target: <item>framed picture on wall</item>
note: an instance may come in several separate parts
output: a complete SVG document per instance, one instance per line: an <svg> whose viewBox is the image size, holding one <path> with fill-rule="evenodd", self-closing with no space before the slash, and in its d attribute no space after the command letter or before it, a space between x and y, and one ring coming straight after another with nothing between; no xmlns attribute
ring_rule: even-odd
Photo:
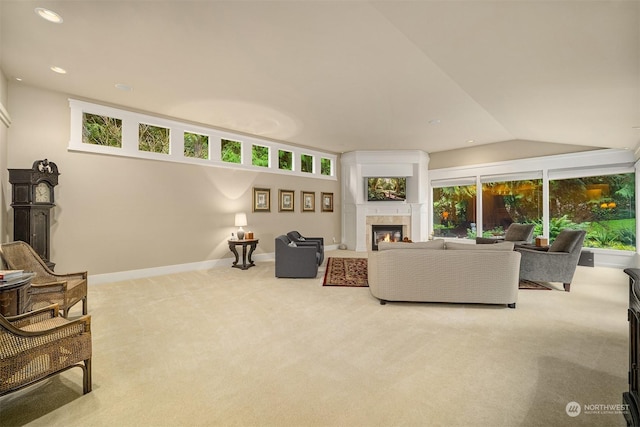
<svg viewBox="0 0 640 427"><path fill-rule="evenodd" d="M315 212L315 192L311 192L303 191L301 193L301 198L302 212Z"/></svg>
<svg viewBox="0 0 640 427"><path fill-rule="evenodd" d="M294 190L279 190L279 211L284 212L293 212L295 203L294 202Z"/></svg>
<svg viewBox="0 0 640 427"><path fill-rule="evenodd" d="M270 212L270 189L266 188L253 188L253 212Z"/></svg>
<svg viewBox="0 0 640 427"><path fill-rule="evenodd" d="M324 212L333 212L333 193L327 193L323 192L322 194L321 192L321 211Z"/></svg>

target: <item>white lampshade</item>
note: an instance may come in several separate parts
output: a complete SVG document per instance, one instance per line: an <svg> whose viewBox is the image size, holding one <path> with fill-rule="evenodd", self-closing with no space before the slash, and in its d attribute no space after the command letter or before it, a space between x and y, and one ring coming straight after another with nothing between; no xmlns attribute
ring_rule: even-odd
<svg viewBox="0 0 640 427"><path fill-rule="evenodd" d="M236 213L235 216L235 226L240 227L247 226L247 220L246 213L242 213L244 212L240 213Z"/></svg>

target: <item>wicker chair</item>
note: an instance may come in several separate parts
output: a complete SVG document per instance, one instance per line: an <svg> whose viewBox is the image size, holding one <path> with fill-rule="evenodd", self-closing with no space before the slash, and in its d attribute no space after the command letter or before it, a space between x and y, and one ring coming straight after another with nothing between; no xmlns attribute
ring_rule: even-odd
<svg viewBox="0 0 640 427"><path fill-rule="evenodd" d="M6 266L10 269L21 269L28 272L35 272L36 276L32 280L30 293L33 306L35 308L57 303L65 318L68 318L69 309L82 300L82 312L84 316L88 313L87 302L87 272L82 272L66 274L59 274L52 272L32 248L27 243L20 241L0 244L0 253Z"/></svg>
<svg viewBox="0 0 640 427"><path fill-rule="evenodd" d="M91 376L91 365L92 347L90 325L90 316L84 316L70 321L60 316L58 306L54 305L13 317L0 316L0 396L13 392L50 377L73 367L81 367L83 371L83 394L89 393L92 387Z"/></svg>

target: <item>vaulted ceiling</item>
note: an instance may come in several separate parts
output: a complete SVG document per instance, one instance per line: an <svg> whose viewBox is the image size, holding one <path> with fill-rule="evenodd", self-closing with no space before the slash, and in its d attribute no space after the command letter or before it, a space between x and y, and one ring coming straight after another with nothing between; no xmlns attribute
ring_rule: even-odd
<svg viewBox="0 0 640 427"><path fill-rule="evenodd" d="M522 140L612 148L636 148L640 140L640 7L639 1L142 1L55 1L1 0L0 5L0 66L8 79L88 99L335 152L405 148L435 152L503 141ZM49 23L33 12L36 7L50 8L63 18L62 24ZM64 67L66 74L52 73L50 66ZM117 83L130 90L116 89Z"/></svg>

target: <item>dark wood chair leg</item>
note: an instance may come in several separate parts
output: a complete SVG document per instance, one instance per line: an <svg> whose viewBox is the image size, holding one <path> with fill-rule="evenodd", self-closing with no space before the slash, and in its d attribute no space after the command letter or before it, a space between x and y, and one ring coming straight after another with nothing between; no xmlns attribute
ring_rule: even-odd
<svg viewBox="0 0 640 427"><path fill-rule="evenodd" d="M511 303L506 305L508 306L508 307L512 309L515 309L516 307L516 303Z"/></svg>
<svg viewBox="0 0 640 427"><path fill-rule="evenodd" d="M91 363L91 359L88 359L84 361L83 374L83 394L86 394L92 391L92 386Z"/></svg>
<svg viewBox="0 0 640 427"><path fill-rule="evenodd" d="M386 305L387 301L383 300L380 300L380 305Z"/></svg>
<svg viewBox="0 0 640 427"><path fill-rule="evenodd" d="M563 283L564 289L566 292L570 292L570 287L571 283Z"/></svg>

